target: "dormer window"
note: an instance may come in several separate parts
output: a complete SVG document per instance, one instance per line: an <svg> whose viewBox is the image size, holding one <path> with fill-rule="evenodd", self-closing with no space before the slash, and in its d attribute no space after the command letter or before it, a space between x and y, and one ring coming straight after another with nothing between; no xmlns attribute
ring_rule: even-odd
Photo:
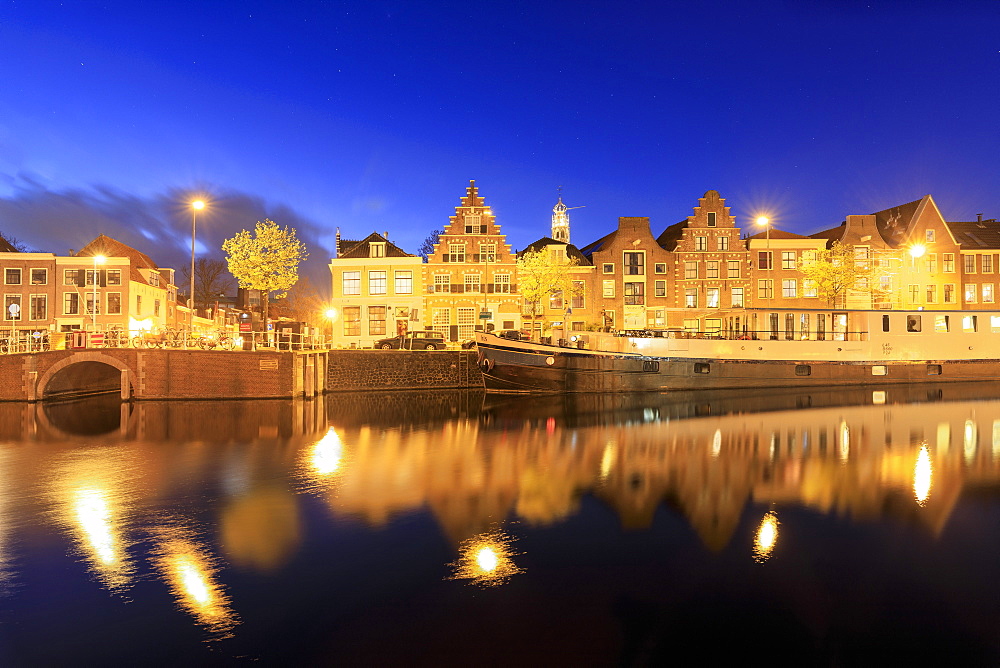
<svg viewBox="0 0 1000 668"><path fill-rule="evenodd" d="M149 282L151 286L155 287L159 287L160 283L160 278L158 273L154 271L151 271L149 277Z"/></svg>
<svg viewBox="0 0 1000 668"><path fill-rule="evenodd" d="M374 258L381 258L386 256L386 242L371 242L369 245L369 257Z"/></svg>

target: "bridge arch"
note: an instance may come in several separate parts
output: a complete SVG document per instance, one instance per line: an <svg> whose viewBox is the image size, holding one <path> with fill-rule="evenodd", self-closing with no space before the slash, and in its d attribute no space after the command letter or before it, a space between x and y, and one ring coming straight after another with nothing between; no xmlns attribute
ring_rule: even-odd
<svg viewBox="0 0 1000 668"><path fill-rule="evenodd" d="M131 383L132 371L124 361L111 355L95 351L88 351L74 354L57 362L39 376L35 384L34 396L41 399L57 398L61 393L67 396L114 391L118 388L122 400L130 400L135 393Z"/></svg>

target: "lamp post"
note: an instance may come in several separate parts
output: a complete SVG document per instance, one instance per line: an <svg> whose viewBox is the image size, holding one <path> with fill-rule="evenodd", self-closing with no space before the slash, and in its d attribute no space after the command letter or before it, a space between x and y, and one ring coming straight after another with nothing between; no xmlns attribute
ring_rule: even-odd
<svg viewBox="0 0 1000 668"><path fill-rule="evenodd" d="M95 255L93 258L93 290L92 313L92 320L94 332L97 330L97 317L98 305L97 296L98 274L97 266L104 263L106 258L102 255Z"/></svg>
<svg viewBox="0 0 1000 668"><path fill-rule="evenodd" d="M773 270L773 260L770 250L769 242L770 220L765 216L761 216L756 219L757 224L764 226L766 234L766 255L768 263L768 270L769 272L767 280L767 308L770 310L772 295L774 289ZM776 328L772 328L770 311L769 311L767 317L768 326L769 338Z"/></svg>
<svg viewBox="0 0 1000 668"><path fill-rule="evenodd" d="M325 313L330 322L330 341L328 347L332 347L332 342L334 334L334 322L338 315L338 312L336 308L328 308Z"/></svg>
<svg viewBox="0 0 1000 668"><path fill-rule="evenodd" d="M189 309L189 329L193 334L194 305L195 285L195 252L196 218L197 212L205 207L204 201L200 200L191 201L192 213L192 234L191 249L190 282Z"/></svg>

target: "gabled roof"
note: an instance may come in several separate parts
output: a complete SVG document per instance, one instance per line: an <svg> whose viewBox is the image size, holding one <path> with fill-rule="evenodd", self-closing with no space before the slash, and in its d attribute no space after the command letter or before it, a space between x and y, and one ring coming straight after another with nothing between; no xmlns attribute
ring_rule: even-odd
<svg viewBox="0 0 1000 668"><path fill-rule="evenodd" d="M662 248L669 251L675 250L679 241L683 236L683 232L688 226L689 220L686 219L667 227L656 239L657 244Z"/></svg>
<svg viewBox="0 0 1000 668"><path fill-rule="evenodd" d="M801 235L784 230L776 229L771 229L771 230L758 233L747 237L749 239L774 239L778 240L783 239L799 239L822 238L815 235L806 236Z"/></svg>
<svg viewBox="0 0 1000 668"><path fill-rule="evenodd" d="M386 243L385 257L417 257L414 255L407 253L378 233L374 232L367 237L359 241L339 240L340 249L337 258L369 258L371 250L370 243Z"/></svg>
<svg viewBox="0 0 1000 668"><path fill-rule="evenodd" d="M810 238L821 239L825 239L828 241L838 240L843 237L846 227L846 221L842 221L838 226L809 235Z"/></svg>
<svg viewBox="0 0 1000 668"><path fill-rule="evenodd" d="M526 252L536 252L553 245L560 246L565 246L567 258L573 259L582 265L587 265L591 264L590 259L579 250L576 246L547 237L544 237L530 244L524 249L518 253L518 256Z"/></svg>
<svg viewBox="0 0 1000 668"><path fill-rule="evenodd" d="M0 235L0 252L21 252L11 244L7 239Z"/></svg>
<svg viewBox="0 0 1000 668"><path fill-rule="evenodd" d="M1000 249L1000 223L994 220L986 220L971 222L947 222L946 224L957 242L961 245L964 250L991 249Z"/></svg>
<svg viewBox="0 0 1000 668"><path fill-rule="evenodd" d="M583 256L587 259L589 264L591 262L593 253L601 251L606 244L612 240L617 233L617 229L608 234L580 249Z"/></svg>
<svg viewBox="0 0 1000 668"><path fill-rule="evenodd" d="M141 283L149 284L149 282L138 269L147 269L159 272L159 268L149 256L111 237L101 234L78 252L77 256L89 256L102 255L110 257L127 257L130 261L130 280Z"/></svg>
<svg viewBox="0 0 1000 668"><path fill-rule="evenodd" d="M892 247L898 247L905 244L911 223L919 207L929 196L923 198L874 213L877 229L884 240Z"/></svg>

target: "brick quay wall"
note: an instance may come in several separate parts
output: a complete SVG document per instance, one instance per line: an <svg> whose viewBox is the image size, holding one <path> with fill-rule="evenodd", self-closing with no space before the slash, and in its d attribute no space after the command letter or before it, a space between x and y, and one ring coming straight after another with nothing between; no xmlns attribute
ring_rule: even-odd
<svg viewBox="0 0 1000 668"><path fill-rule="evenodd" d="M476 363L476 352L467 350L422 351L379 350L334 350L328 352L327 373L327 392L371 390L482 388L484 384L482 375Z"/></svg>

